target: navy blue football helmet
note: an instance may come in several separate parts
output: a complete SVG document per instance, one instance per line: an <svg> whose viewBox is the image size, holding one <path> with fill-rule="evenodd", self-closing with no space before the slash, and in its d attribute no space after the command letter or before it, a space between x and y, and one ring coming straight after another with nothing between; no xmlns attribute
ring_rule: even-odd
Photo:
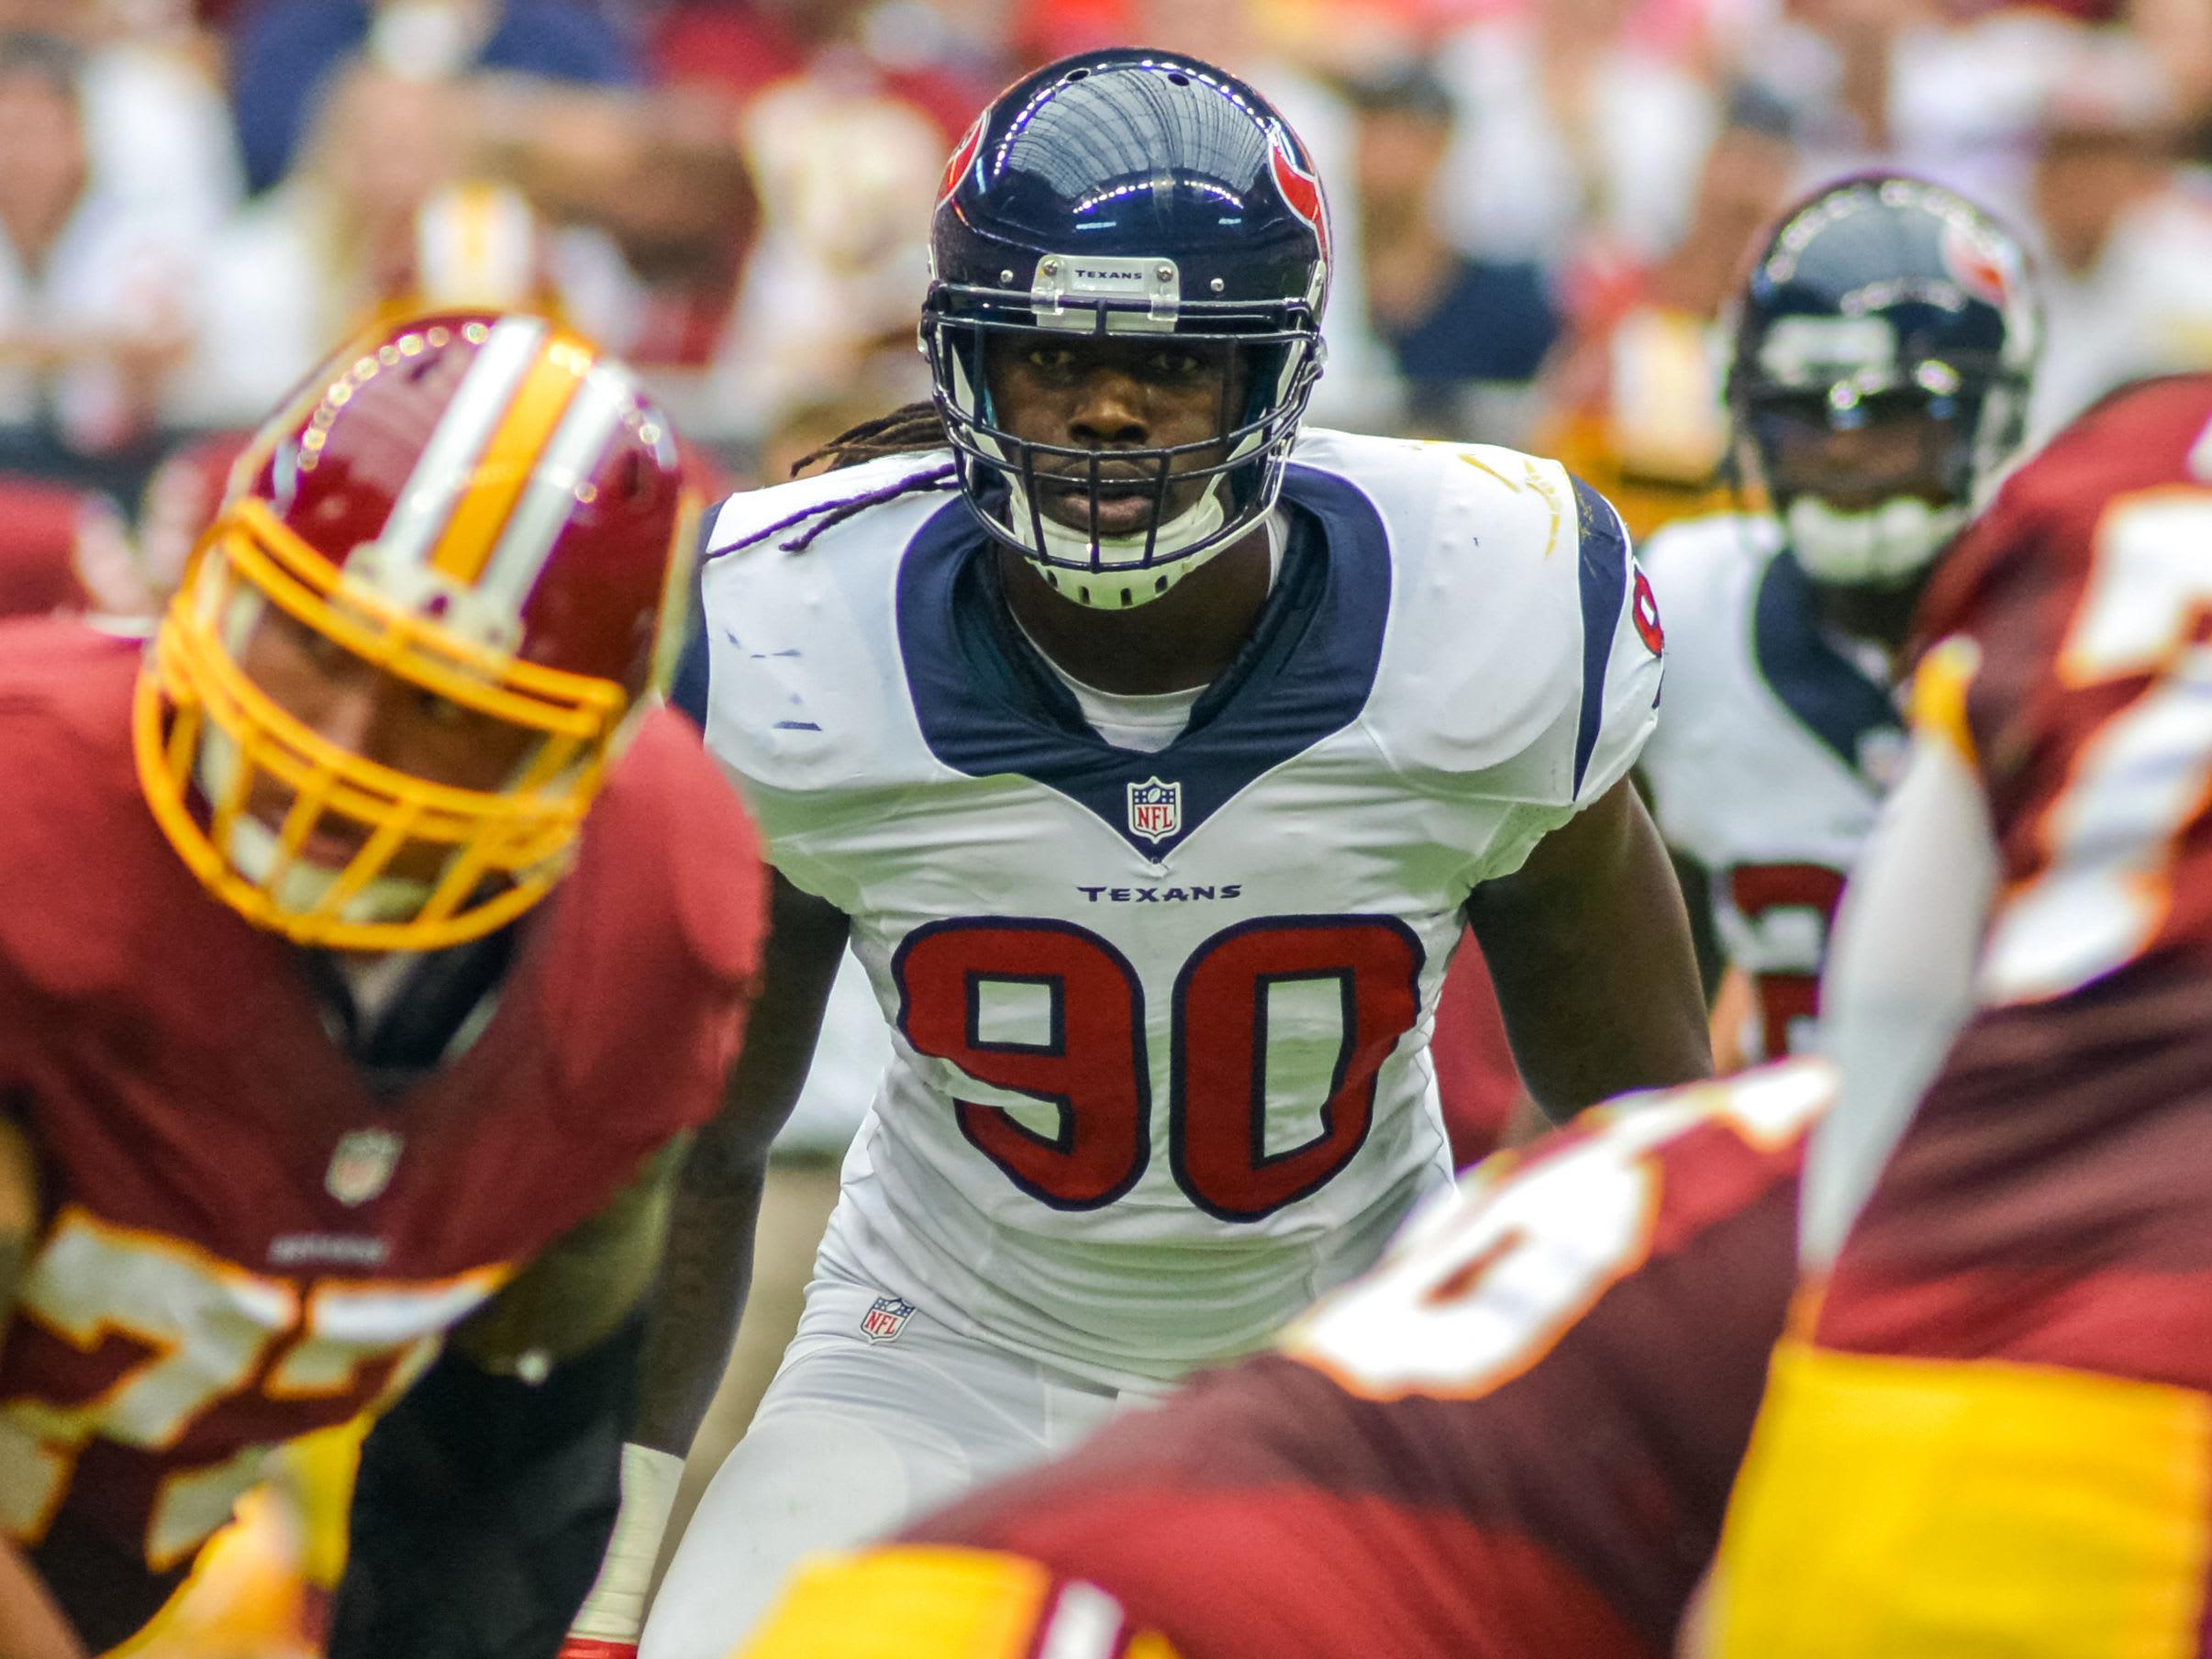
<svg viewBox="0 0 2212 1659"><path fill-rule="evenodd" d="M1323 358L1319 329L1328 277L1329 241L1324 196L1305 148L1271 105L1243 82L1190 57L1123 48L1081 54L1041 70L1006 91L977 119L949 161L931 231L931 276L920 331L964 495L987 532L1017 549L1070 599L1119 609L1152 599L1269 512ZM1172 447L1080 448L1020 440L995 410L986 365L994 350L1035 351L1040 334L1058 341L1172 336L1222 363L1221 431L1210 440ZM1100 534L1101 497L1150 493L1149 522L1140 532ZM1090 502L1088 532L1050 520L1040 506L1039 475L1064 495L1080 485ZM1194 504L1170 514L1170 490Z"/></svg>
<svg viewBox="0 0 2212 1659"><path fill-rule="evenodd" d="M1788 212L1758 255L1736 314L1727 395L1742 466L1763 485L1801 562L1814 578L1843 585L1896 586L1916 580L1955 535L2023 439L2030 375L2041 337L2040 312L2019 242L1992 217L1952 191L1911 176L1873 173L1827 187ZM1874 429L1893 440L1851 450L1868 475L1839 475L1837 434Z"/></svg>

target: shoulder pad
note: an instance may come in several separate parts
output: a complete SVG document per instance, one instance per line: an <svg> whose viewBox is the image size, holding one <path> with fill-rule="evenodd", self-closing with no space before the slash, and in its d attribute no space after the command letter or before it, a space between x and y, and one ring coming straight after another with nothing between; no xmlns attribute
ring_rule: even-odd
<svg viewBox="0 0 2212 1659"><path fill-rule="evenodd" d="M1657 645L1625 651L1618 641L1633 608L1636 576L1625 533L1611 505L1553 462L1492 446L1366 441L1353 477L1375 500L1394 535L1392 635L1384 650L1389 688L1375 708L1378 740L1404 766L1459 777L1452 788L1560 807L1587 798L1586 785L1605 783L1617 746L1607 734L1640 730L1656 686ZM1621 721L1603 718L1615 703L1624 710ZM1640 700L1643 710L1629 718L1626 704ZM1640 737L1621 737L1631 752Z"/></svg>

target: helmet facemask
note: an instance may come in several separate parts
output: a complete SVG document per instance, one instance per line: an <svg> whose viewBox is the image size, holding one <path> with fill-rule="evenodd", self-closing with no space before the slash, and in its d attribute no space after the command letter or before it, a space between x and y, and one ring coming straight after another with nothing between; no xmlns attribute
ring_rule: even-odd
<svg viewBox="0 0 2212 1659"><path fill-rule="evenodd" d="M1826 585L1886 590L1903 589L1920 580L1984 501L2019 442L2025 406L2025 383L1995 367L1930 359L1895 370L1869 371L1809 380L1744 374L1730 390L1743 464L1788 530L1791 548L1807 574ZM1847 462L1833 459L1837 436L1866 433Z"/></svg>
<svg viewBox="0 0 2212 1659"><path fill-rule="evenodd" d="M1048 259L1039 262L1037 285L1029 290L935 284L925 309L921 335L966 498L988 533L1017 550L1059 593L1084 606L1125 610L1155 599L1250 530L1273 507L1323 358L1315 308L1303 302L1180 301L1173 261ZM1097 448L1031 440L1017 436L995 406L988 374L995 352L1109 340L1134 348L1150 343L1218 358L1220 426L1206 439L1168 446ZM1100 502L1134 495L1150 504L1142 530L1118 532L1100 519ZM1055 490L1088 500L1088 523L1069 525L1045 511L1046 497ZM1150 290L1136 296L1089 291L1125 276Z"/></svg>
<svg viewBox="0 0 2212 1659"><path fill-rule="evenodd" d="M434 950L487 933L530 907L566 870L584 815L624 733L630 698L617 682L528 663L477 643L343 575L250 496L237 502L203 540L161 629L139 686L134 719L139 778L160 826L206 887L250 919L301 944L365 950ZM365 667L507 731L519 760L498 788L464 788L386 766L332 742L255 683L240 662L254 629L287 620Z"/></svg>

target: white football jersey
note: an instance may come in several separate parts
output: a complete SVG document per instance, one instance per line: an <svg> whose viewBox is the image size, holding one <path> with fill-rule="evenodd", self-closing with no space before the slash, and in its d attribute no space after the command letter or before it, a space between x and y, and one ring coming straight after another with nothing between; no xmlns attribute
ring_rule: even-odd
<svg viewBox="0 0 2212 1659"><path fill-rule="evenodd" d="M1007 620L967 506L938 490L871 505L793 551L794 528L739 544L815 507L883 490L944 457L902 457L732 498L718 511L703 588L712 682L707 740L745 794L779 869L852 918L852 941L893 1029L894 1063L853 1152L826 1253L949 1322L1116 1387L1155 1387L1197 1364L1249 1351L1323 1290L1370 1265L1410 1205L1451 1175L1425 1049L1437 995L1472 887L1518 867L1534 843L1626 774L1653 725L1661 667L1649 602L1613 509L1553 463L1500 451L1313 432L1300 441L1283 491L1291 531L1275 586L1245 650L1168 748L1150 754L1106 745Z"/></svg>
<svg viewBox="0 0 2212 1659"><path fill-rule="evenodd" d="M1708 872L1716 926L1729 960L1750 974L1759 996L1751 1029L1742 1039L1750 1058L1775 1058L1807 1046L1829 927L1848 872L1871 829L1880 796L1900 765L1906 740L1895 695L1820 627L1813 587L1795 560L1784 555L1782 526L1769 516L1711 517L1666 526L1648 540L1643 559L1665 623L1670 665L1661 724L1641 760L1659 826L1668 842Z"/></svg>

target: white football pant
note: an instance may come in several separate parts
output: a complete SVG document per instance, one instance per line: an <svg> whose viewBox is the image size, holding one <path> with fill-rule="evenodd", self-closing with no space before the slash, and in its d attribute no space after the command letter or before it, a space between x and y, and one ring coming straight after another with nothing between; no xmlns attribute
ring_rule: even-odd
<svg viewBox="0 0 2212 1659"><path fill-rule="evenodd" d="M799 1328L748 1431L716 1474L680 1542L650 1609L639 1645L639 1659L725 1659L773 1604L791 1571L804 1556L874 1539L998 1475L1042 1461L1069 1447L1122 1408L1146 1402L952 1331L917 1306L823 1263L809 1287Z"/></svg>

